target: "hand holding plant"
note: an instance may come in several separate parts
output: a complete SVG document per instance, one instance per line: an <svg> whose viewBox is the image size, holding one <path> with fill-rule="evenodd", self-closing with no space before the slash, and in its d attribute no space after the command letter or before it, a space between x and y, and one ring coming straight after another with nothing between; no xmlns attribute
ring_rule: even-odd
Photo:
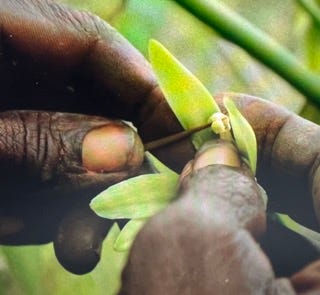
<svg viewBox="0 0 320 295"><path fill-rule="evenodd" d="M0 22L2 26L0 72L3 79L1 102L2 110L19 108L42 109L47 111L1 112L2 143L6 143L0 151L2 169L1 180L2 207L0 211L1 243L19 244L42 243L54 240L60 260L72 271L82 273L91 270L99 260L101 243L110 226L110 222L93 214L88 207L88 199L109 184L117 182L135 173L135 169L123 171L119 165L115 171L101 171L101 163L128 164L122 159L131 154L132 138L138 139L133 148L142 147L138 137L125 123L94 116L86 116L46 112L54 110L118 117L134 122L145 144L182 131L181 125L166 103L149 66L141 55L110 27L94 16L62 6L52 1L5 1L0 1ZM320 140L319 127L292 114L286 110L257 98L233 93L215 95L216 105L206 90L197 83L201 90L198 98L204 97L204 104L208 103L210 112L204 116L183 116L188 120L201 119L206 128L201 132L194 133L204 126L189 129L179 135L183 137L192 133L193 142L206 142L191 164L187 166L183 179L186 190L197 186L200 190L212 182L193 177L206 171L221 176L219 184L228 188L240 180L252 184L253 212L258 215L243 214L244 219L238 218L237 211L242 206L220 206L229 235L226 241L240 241L244 247L231 247L234 253L242 249L253 250L253 261L261 259L268 278L273 275L264 253L257 248L255 239L263 230L265 207L261 192L252 176L256 165L252 145L237 138L236 124L232 124L231 139L225 115L231 120L239 111L252 127L256 136L258 146L257 179L268 192L270 211L287 213L305 226L317 228L313 211L319 216L320 208L318 159ZM216 240L203 239L203 234L212 233L212 237L219 238L219 227L210 228L212 219L217 222L219 210L211 209L205 213L194 198L185 199L182 191L176 192L178 176L148 153L148 161L155 173L130 180L133 189L145 182L145 187L135 191L141 192L141 199L122 199L126 214L132 214L133 221L129 222L120 235L118 227L114 226L108 240L113 242L114 248L121 251L128 249L136 233L150 216L158 211L179 213L169 215L167 227L155 215L145 229L156 244L163 236L174 241L177 233L182 234L183 247L172 249L171 254L181 253L193 258L200 257L191 245L213 245ZM82 140L88 131L106 125L113 127L122 126L130 152L101 148L107 154L93 171L84 169L82 155ZM268 248L266 240L261 240L261 244L271 262L277 276L290 276L314 258L300 262L292 257L302 257L310 242L297 247L290 240L278 238L271 243L273 249ZM176 171L194 156L194 149L188 138L151 151ZM284 225L310 240L316 248L317 234L297 224L288 217L276 214L271 219L280 219ZM221 160L220 145L228 154L234 156L231 166L212 170L206 166ZM154 268L154 254L147 241L131 252L133 256L145 249L152 259L147 261L149 269ZM214 136L207 121L213 114L213 130L226 129L223 140L207 140ZM121 199L110 198L110 217L124 216L116 205ZM233 270L240 266L241 274L246 275L244 260L235 255L239 264L235 264ZM239 170L240 157L248 168L244 176ZM151 187L157 182L161 196L151 194ZM107 130L105 139L114 139L114 128ZM114 196L122 194L121 185L112 188ZM190 243L190 229L194 229L195 243ZM194 95L185 107L192 106L198 95ZM223 283L230 284L230 277L223 276ZM149 227L155 221L159 221L160 227ZM202 106L190 109L199 114ZM202 232L198 227L203 220L205 225ZM188 265L179 265L181 271L188 269ZM174 204L185 204L175 211ZM232 175L234 182L225 183ZM16 261L20 271L22 261ZM195 185L187 185L192 178ZM177 231L179 223L184 231ZM157 228L163 235L155 235ZM179 256L172 255L172 263ZM188 81L195 81L189 74ZM214 111L214 105L222 111ZM181 223L173 221L181 217ZM133 209L138 203L140 210ZM300 280L292 279L293 285ZM141 245L138 239L134 245ZM219 246L216 253L221 253Z"/></svg>
<svg viewBox="0 0 320 295"><path fill-rule="evenodd" d="M253 174L255 175L257 151L256 142L253 130L238 110L232 100L225 98L225 105L230 117L223 115L219 107L204 86L167 51L162 45L155 41L151 41L149 47L151 63L158 79L160 86L164 93L169 104L183 127L187 130L193 130L203 126L204 130L196 132L192 135L194 147L198 149L209 140L219 136L230 144L234 143L231 133L231 126L235 138L235 142L245 162L247 162ZM91 203L91 207L99 216L111 219L133 219L126 226L116 242L116 249L127 249L120 244L122 239L129 247L128 234L133 238L136 231L140 229L136 224L135 218L141 226L143 219L148 218L163 208L175 197L178 181L177 175L168 168L161 167L157 172L161 174L142 175L122 182L110 187L95 198ZM228 153L223 151L225 144L221 144L221 159L217 158L217 163L229 164ZM149 157L153 165L159 167L157 160ZM235 157L238 152L235 148L231 157ZM214 164L209 157L208 162ZM211 130L208 126L208 121L211 125ZM130 233L131 226L134 232Z"/></svg>
<svg viewBox="0 0 320 295"><path fill-rule="evenodd" d="M175 294L169 287L150 286L151 278L146 279L151 269L140 270L141 258L157 262L157 258L146 258L149 252L152 256L158 253L160 260L162 255L171 255L174 262L181 255L186 264L181 265L175 272L188 272L189 264L200 269L199 259L207 252L199 253L196 261L183 257L183 248L155 250L156 245L162 245L172 239L189 239L200 244L207 245L208 235L215 236L220 230L229 231L231 236L240 234L242 229L246 229L256 238L264 234L266 221L265 208L266 201L263 192L255 183L255 193L247 191L245 186L251 186L245 181L244 187L237 188L232 185L242 183L238 181L233 182L227 172L221 174L223 178L219 180L219 169L221 164L243 169L239 158L250 167L252 175L256 174L257 150L255 135L249 124L239 111L231 97L225 96L222 103L228 112L229 118L222 114L220 109L211 96L200 83L169 54L161 45L153 41L150 46L151 62L169 104L184 128L199 131L200 125L205 129L193 135L193 143L197 149L204 145L197 154L195 160L187 165L182 175L183 187L181 195L188 194L193 198L197 196L212 198L213 206L204 202L201 206L188 198L176 202L151 220L142 230L131 254L125 273L125 278L122 292L144 292L145 288L154 292L164 292L168 294ZM177 176L171 171L160 165L159 174L141 176L118 184L99 195L91 204L92 208L102 216L112 218L139 218L130 221L118 238L114 246L116 250L126 250L144 223L143 219L164 208L176 196L177 188ZM217 281L205 281L204 285L211 283L211 289L218 290L224 286L224 290L243 290L240 292L249 292L246 286L264 284L274 276L263 253L255 249L256 245L253 241L250 252L255 252L261 258L253 258L249 269L244 266L241 259L234 266L243 276L250 276L250 272L257 271L255 261L266 260L265 264L260 270L264 275L260 277L261 282L248 280L244 284L238 277L227 287ZM188 238L188 232L180 232L180 226L192 227L192 222L202 223L206 224L211 219L212 233L200 234L204 240L193 240L197 234ZM320 238L318 233L305 231L299 224L282 223L313 242ZM255 202L240 198L232 210L239 188L242 196L253 197ZM210 189L204 189L208 184L219 188L219 181L228 185L209 193ZM289 282L274 282L279 288L288 288L289 293L291 289ZM199 276L195 281L183 282L187 286L194 286L204 275L200 271ZM210 139L215 137L212 131L221 137L220 144L214 142L210 144ZM216 172L202 172L212 165L218 167ZM229 267L218 269L228 277L231 271ZM236 243L235 249L230 252L230 256L235 255L242 245ZM199 168L205 181L193 175ZM228 194L231 184L231 195L219 205L221 198ZM177 77L179 83L170 83L168 77ZM158 260L159 265L152 265L157 269L161 269L165 266ZM180 211L185 218L183 223L179 222ZM160 164L156 159L152 158L154 167ZM224 244L217 237L216 242L219 247ZM213 259L210 265L214 265L219 260ZM201 232L207 226L194 230ZM210 119L212 130L207 127ZM147 248L150 241L152 251ZM220 248L216 248L219 257ZM135 282L135 287L131 286L131 282ZM207 178L206 173L213 174ZM114 210L119 212L112 216ZM272 286L264 285L264 289ZM253 294L259 290L254 288ZM153 240L157 241L152 247ZM132 196L136 192L137 198ZM196 293L200 290L195 287ZM250 205L255 204L251 210ZM159 191L159 187L165 189Z"/></svg>

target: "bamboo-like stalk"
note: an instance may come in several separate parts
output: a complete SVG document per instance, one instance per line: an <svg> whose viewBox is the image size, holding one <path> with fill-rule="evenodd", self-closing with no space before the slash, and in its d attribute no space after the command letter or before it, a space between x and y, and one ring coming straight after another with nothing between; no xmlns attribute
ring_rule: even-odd
<svg viewBox="0 0 320 295"><path fill-rule="evenodd" d="M310 71L301 63L297 60L295 56L265 33L233 11L219 1L199 0L174 0L180 5L203 22L215 30L225 38L238 45L244 49L258 60L273 70L303 94L318 104L320 104L320 77Z"/></svg>
<svg viewBox="0 0 320 295"><path fill-rule="evenodd" d="M320 9L317 4L314 0L296 0L301 7L310 15L315 23L319 26L320 26Z"/></svg>

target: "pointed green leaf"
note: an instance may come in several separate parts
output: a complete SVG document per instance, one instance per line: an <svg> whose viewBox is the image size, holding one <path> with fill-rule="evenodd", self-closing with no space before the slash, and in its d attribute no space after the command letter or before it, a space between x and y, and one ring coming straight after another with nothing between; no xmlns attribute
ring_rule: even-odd
<svg viewBox="0 0 320 295"><path fill-rule="evenodd" d="M152 39L149 43L149 53L150 61L157 78L160 87L164 94L169 105L183 127L183 128L187 130L207 124L210 116L214 113L221 111L209 92L197 78L190 72L163 46L158 42ZM205 141L213 137L213 133L208 129L199 132L193 135L193 142L196 148L199 148L203 143Z"/></svg>
<svg viewBox="0 0 320 295"><path fill-rule="evenodd" d="M153 169L155 173L170 173L178 177L178 174L172 170L153 155L149 152L148 151L144 153L147 159L149 164Z"/></svg>
<svg viewBox="0 0 320 295"><path fill-rule="evenodd" d="M147 219L133 219L128 222L124 227L115 242L113 246L115 250L121 252L128 251L130 248L135 238L138 233L142 228L145 223L146 223Z"/></svg>
<svg viewBox="0 0 320 295"><path fill-rule="evenodd" d="M243 116L237 108L235 104L231 98L227 97L224 100L224 104L228 112L231 125L233 133L237 147L241 153L247 161L249 166L255 175L256 170L257 160L257 144L255 134L251 126L248 122Z"/></svg>
<svg viewBox="0 0 320 295"><path fill-rule="evenodd" d="M178 181L178 177L176 177L171 173L164 173L162 174L154 174L142 175L123 181L112 186L98 195L91 201L90 206L99 216L111 219L116 219L125 218L132 219L145 218L151 216L166 206L175 195Z"/></svg>
<svg viewBox="0 0 320 295"><path fill-rule="evenodd" d="M305 238L307 240L315 247L320 251L320 233L319 233L308 228L300 224L295 221L290 217L288 215L282 214L276 213L278 214L275 214L280 223L289 229Z"/></svg>

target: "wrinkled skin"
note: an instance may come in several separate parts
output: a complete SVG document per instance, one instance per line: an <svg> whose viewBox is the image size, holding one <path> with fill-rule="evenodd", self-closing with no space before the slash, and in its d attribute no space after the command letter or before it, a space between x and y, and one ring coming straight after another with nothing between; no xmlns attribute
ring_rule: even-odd
<svg viewBox="0 0 320 295"><path fill-rule="evenodd" d="M259 188L251 175L240 167L234 167L218 164L214 164L192 171L184 182L184 186L179 195L179 199L166 209L151 219L139 234L135 241L126 267L123 274L123 282L120 294L169 294L173 295L177 294L248 294L296 294L288 280L276 280L269 260L252 237L258 237L264 230L266 218L265 207ZM195 164L201 159L195 158Z"/></svg>
<svg viewBox="0 0 320 295"><path fill-rule="evenodd" d="M105 117L124 118L138 122L137 110L155 87L155 82L149 66L141 55L113 29L97 17L61 6L51 1L17 1L5 0L0 2L0 38L1 111L7 111L0 114L0 141L1 181L0 240L2 244L23 244L44 243L58 240L57 233L63 231L63 225L73 207L81 205L88 214L93 214L87 210L89 199L110 184L128 177L137 171L142 161L143 153L142 143L130 127L119 121L111 121ZM96 171L90 155L96 152L84 151L82 144L91 132L100 128L104 130L101 135L107 141L111 139L123 138L119 146L106 145L99 167L107 168ZM96 228L100 235L92 235L92 240L86 247L98 255L88 254L95 257L83 272L90 270L98 261L100 244L109 226L107 221L94 216L88 219L88 227ZM74 263L65 251L59 258L66 268L75 270L73 263L77 264L80 256L74 257ZM57 113L57 111L98 115L102 117ZM21 109L42 111L15 111ZM91 136L87 141L90 150ZM68 244L66 248L71 249L72 245ZM84 248L84 261L87 252ZM118 157L120 161L113 161Z"/></svg>
<svg viewBox="0 0 320 295"><path fill-rule="evenodd" d="M0 111L0 148L1 180L0 242L4 244L24 244L45 243L53 240L59 261L68 269L76 273L83 273L92 269L98 261L101 243L109 225L108 221L92 215L87 206L89 199L106 186L137 173L142 160L142 143L131 129L121 122L105 118L127 119L135 123L144 142L180 131L180 126L165 102L148 63L131 45L112 28L95 16L87 13L76 11L48 0L1 0L0 5L0 74L1 78ZM318 162L320 131L318 126L302 119L275 105L247 95L229 94L253 127L257 136L259 151L258 179L268 192L270 209L288 213L304 224L317 228L313 205L319 218L319 175ZM84 157L83 142L92 131L101 128L107 141L110 135L108 126L125 140L118 151L123 164L112 161L115 151L110 149L110 157L106 157L101 165L109 169L95 170L90 158ZM165 162L179 172L195 152L189 141L185 140L154 152ZM234 251L256 247L248 229L239 233L230 232L230 242L239 235L240 248L233 247ZM87 230L88 243L78 243L77 237L82 238L78 230L82 230L84 225ZM268 261L261 266L267 269L267 276L273 276ZM87 114L83 116L57 112L67 112ZM81 245L73 256L72 250L77 244ZM217 97L222 108L223 94ZM262 252L256 251L258 257L265 257ZM79 224L78 215L86 222ZM40 111L15 111L19 109ZM302 280L293 280L293 285Z"/></svg>
<svg viewBox="0 0 320 295"><path fill-rule="evenodd" d="M245 295L272 294L316 294L320 293L319 282L319 263L312 264L293 276L291 280L287 278L277 279L270 260L258 243L266 228L266 209L262 192L248 168L236 159L224 158L225 163L221 163L221 158L215 158L215 152L222 154L221 149L230 154L230 143L216 140L206 144L187 165L181 175L178 199L172 202L167 208L151 218L139 233L133 244L127 264L122 275L122 285L119 295L150 294L178 294L241 294ZM286 247L294 249L299 241L287 239ZM293 254L301 256L304 251L308 251L310 247L304 247ZM286 239L285 235L278 235L277 240ZM291 272L297 267L298 263L291 265ZM278 249L284 256L287 249ZM290 256L290 260L300 260L295 256ZM270 234L263 238L268 240Z"/></svg>

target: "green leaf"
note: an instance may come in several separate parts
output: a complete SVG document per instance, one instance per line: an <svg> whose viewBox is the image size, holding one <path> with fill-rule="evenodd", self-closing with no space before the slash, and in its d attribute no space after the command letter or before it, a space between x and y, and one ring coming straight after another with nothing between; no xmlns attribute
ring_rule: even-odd
<svg viewBox="0 0 320 295"><path fill-rule="evenodd" d="M178 174L172 170L167 166L162 163L162 162L149 152L148 151L144 153L147 159L149 164L153 169L155 173L170 173L178 177Z"/></svg>
<svg viewBox="0 0 320 295"><path fill-rule="evenodd" d="M255 175L256 170L257 160L257 144L255 134L251 126L248 122L243 116L237 108L235 104L231 98L227 97L224 100L224 104L228 112L231 125L236 144L240 152L244 157L252 171Z"/></svg>
<svg viewBox="0 0 320 295"><path fill-rule="evenodd" d="M138 233L142 228L145 223L146 223L147 219L133 219L128 222L124 227L115 242L113 248L117 251L122 252L127 251L130 249L133 242L135 238Z"/></svg>
<svg viewBox="0 0 320 295"><path fill-rule="evenodd" d="M169 105L183 127L184 129L188 130L207 124L210 116L216 112L221 112L215 101L209 92L198 79L181 64L165 47L155 40L151 40L149 43L149 53L150 61L157 78L160 87L164 94ZM193 135L193 142L196 148L198 148L207 140L214 136L210 129L205 129Z"/></svg>
<svg viewBox="0 0 320 295"><path fill-rule="evenodd" d="M145 218L151 216L166 206L175 195L178 181L178 177L173 175L172 173L164 173L162 174L154 174L142 175L123 181L112 186L98 195L91 201L90 206L99 216L111 219L118 219L125 218L132 219Z"/></svg>
<svg viewBox="0 0 320 295"><path fill-rule="evenodd" d="M276 213L275 215L276 219L278 219L280 223L292 231L300 235L310 242L310 243L320 251L320 233L319 233L308 228L300 224L295 221L290 217L288 215Z"/></svg>

